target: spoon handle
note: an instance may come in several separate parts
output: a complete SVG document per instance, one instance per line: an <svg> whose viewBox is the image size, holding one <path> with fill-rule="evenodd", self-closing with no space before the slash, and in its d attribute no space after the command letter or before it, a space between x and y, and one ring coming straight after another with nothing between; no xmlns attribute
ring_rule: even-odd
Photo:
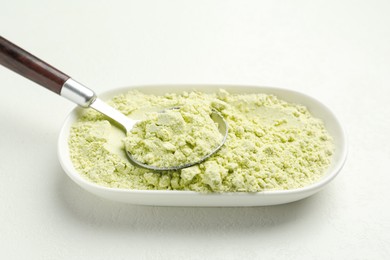
<svg viewBox="0 0 390 260"><path fill-rule="evenodd" d="M19 47L1 36L0 37L0 64L19 74L24 77L29 79L46 88L84 107L88 107L96 98L95 93L91 90L74 80L64 73Z"/></svg>
<svg viewBox="0 0 390 260"><path fill-rule="evenodd" d="M19 47L0 36L0 63L4 66L21 75L52 91L60 95L63 84L70 78L70 77L55 68Z"/></svg>

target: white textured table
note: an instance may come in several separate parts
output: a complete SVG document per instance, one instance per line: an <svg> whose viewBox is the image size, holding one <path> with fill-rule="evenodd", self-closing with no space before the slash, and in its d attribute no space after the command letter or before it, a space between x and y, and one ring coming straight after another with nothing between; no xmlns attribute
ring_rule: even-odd
<svg viewBox="0 0 390 260"><path fill-rule="evenodd" d="M344 124L350 141L349 158L343 171L326 189L311 198L287 205L251 208L169 208L135 206L106 201L89 194L73 183L62 170L56 156L57 136L65 116L75 105L0 67L0 259L375 259L390 259L390 253L390 136L390 1L128 1L105 3L98 1L15 1L1 3L0 33L7 38L48 61L98 92L121 86L157 83L221 83L277 86L297 90L318 98L330 107Z"/></svg>

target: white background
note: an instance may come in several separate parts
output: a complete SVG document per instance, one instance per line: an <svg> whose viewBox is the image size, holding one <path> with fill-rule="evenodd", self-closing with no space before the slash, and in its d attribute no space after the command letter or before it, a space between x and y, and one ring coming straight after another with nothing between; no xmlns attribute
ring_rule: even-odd
<svg viewBox="0 0 390 260"><path fill-rule="evenodd" d="M99 93L116 87L157 83L220 83L274 86L297 90L317 98L333 110L343 123L349 138L349 157L341 173L326 189L311 198L286 205L249 208L180 208L135 206L103 200L82 190L67 177L61 168L56 156L57 138L63 121L74 104L1 67L0 78L0 259L389 259L390 255L390 28L390 1L352 1L132 1L2 1L0 7L0 34L49 62Z"/></svg>

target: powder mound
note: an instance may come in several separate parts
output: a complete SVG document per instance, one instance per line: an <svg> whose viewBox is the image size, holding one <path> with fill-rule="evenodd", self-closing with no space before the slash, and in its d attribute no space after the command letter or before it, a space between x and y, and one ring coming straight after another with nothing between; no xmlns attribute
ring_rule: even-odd
<svg viewBox="0 0 390 260"><path fill-rule="evenodd" d="M69 140L70 156L77 171L88 180L103 186L139 190L190 190L200 192L256 192L268 190L281 190L294 189L306 186L320 179L331 163L334 147L333 140L327 131L322 121L312 116L307 108L299 104L288 103L272 95L258 93L254 94L232 94L222 89L215 93L209 94L198 92L184 92L180 94L171 93L160 96L131 91L115 97L108 102L126 115L132 118L145 111L160 111L166 109L165 113L148 113L147 119L138 125L127 137L100 114L90 109L83 110L77 122L72 126ZM131 150L133 154L140 154L139 159L151 164L170 165L179 162L192 161L219 142L215 124L210 117L211 110L217 110L229 125L228 137L223 147L204 162L182 170L163 172L156 172L132 165L125 156L125 148ZM180 110L167 110L172 107L180 107Z"/></svg>
<svg viewBox="0 0 390 260"><path fill-rule="evenodd" d="M129 132L124 140L125 147L137 161L147 165L159 167L173 167L197 162L212 152L222 142L223 136L218 129L218 124L211 119L210 115L211 111L211 107L199 106L193 102L189 102L181 107L173 109L168 109L161 112L150 113L147 118L139 123Z"/></svg>

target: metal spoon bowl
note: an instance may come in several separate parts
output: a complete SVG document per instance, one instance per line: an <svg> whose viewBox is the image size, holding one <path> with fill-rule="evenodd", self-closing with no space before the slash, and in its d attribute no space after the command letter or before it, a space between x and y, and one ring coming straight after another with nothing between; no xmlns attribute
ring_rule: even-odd
<svg viewBox="0 0 390 260"><path fill-rule="evenodd" d="M133 128L137 121L129 118L120 112L99 99L93 91L52 66L43 61L0 36L0 64L52 91L59 95L64 97L84 108L92 108L105 115L120 125L127 133ZM131 162L138 166L154 170L162 171L182 169L204 161L220 149L226 140L228 129L228 125L219 113L214 112L210 115L218 124L220 130L224 137L220 145L198 161L186 164L169 167L160 167L144 164L136 160L130 153L126 151L128 157Z"/></svg>
<svg viewBox="0 0 390 260"><path fill-rule="evenodd" d="M218 151L223 146L226 141L228 134L228 125L227 123L220 114L220 113L215 110L212 110L210 117L211 117L213 121L217 123L219 132L220 132L223 137L222 141L207 154L198 160L196 161L183 164L179 165L176 165L168 167L162 167L151 165L145 164L139 161L127 150L126 149L126 154L127 156L130 160L132 162L136 165L140 167L152 170L161 171L171 171L178 170L192 166L203 162L206 160Z"/></svg>

